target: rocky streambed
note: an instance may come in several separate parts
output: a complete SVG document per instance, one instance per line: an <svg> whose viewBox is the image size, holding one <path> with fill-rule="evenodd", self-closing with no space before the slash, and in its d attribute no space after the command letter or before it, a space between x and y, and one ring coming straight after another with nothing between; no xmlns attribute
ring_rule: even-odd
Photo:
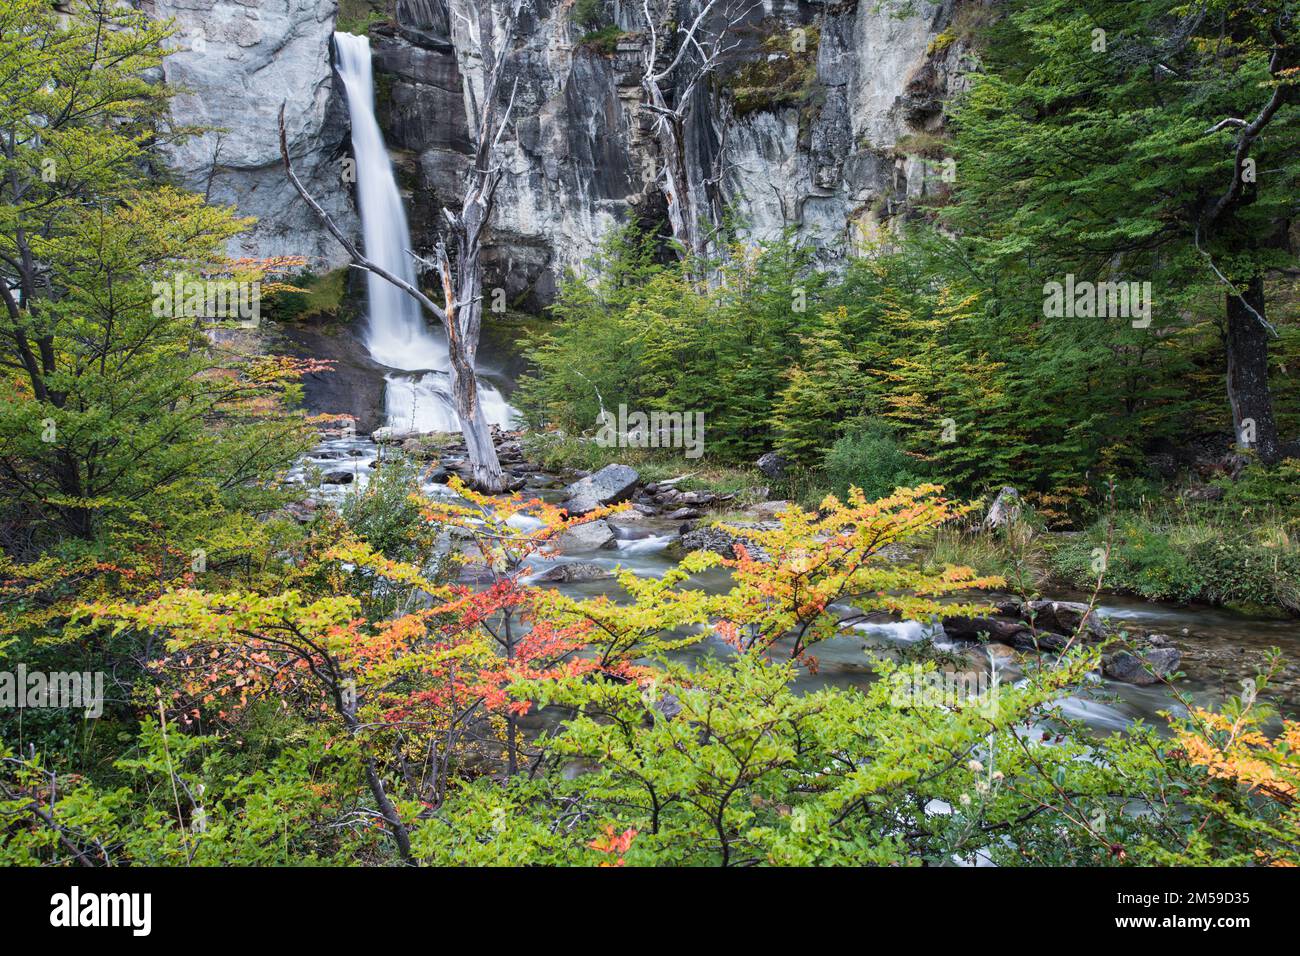
<svg viewBox="0 0 1300 956"><path fill-rule="evenodd" d="M945 667L978 675L996 667L1000 680L1017 680L1024 661L1035 654L1057 654L1070 643L1111 641L1093 686L1085 695L1061 701L1062 711L1102 731L1121 728L1134 719L1159 720L1160 712L1213 703L1236 691L1265 664L1269 648L1280 646L1289 662L1269 695L1286 713L1300 708L1300 627L1293 621L1250 617L1219 609L1182 607L1103 594L1096 599L1071 593L1029 600L1013 595L982 592L963 597L991 604L988 615L972 618L952 616L929 622L891 620L886 614L863 617L851 607L834 608L845 621L841 636L817 646L818 672L802 674L796 683L809 688L828 685L863 686L875 679L869 655L915 651L925 643L951 660ZM493 430L502 465L519 489L580 515L606 504L628 502L628 510L578 526L559 542L562 554L532 559L530 582L577 595L607 594L617 600L623 594L613 578L620 568L641 575L660 575L691 550L707 549L731 556L746 527L770 527L787 502L767 501L738 510L733 495L679 488L680 481L646 482L628 465L610 465L592 475L577 471L553 474L527 459L521 432ZM289 474L289 481L307 486L308 494L293 510L298 521L310 521L316 509L366 485L384 459L405 456L422 463L424 490L431 495L455 496L447 484L451 475L469 476L463 442L456 433L404 434L378 428L373 437L331 434ZM680 653L685 658L730 654L730 648L712 635ZM728 585L726 570L715 569L697 577L696 586L720 591ZM725 511L731 531L713 526L714 517Z"/></svg>

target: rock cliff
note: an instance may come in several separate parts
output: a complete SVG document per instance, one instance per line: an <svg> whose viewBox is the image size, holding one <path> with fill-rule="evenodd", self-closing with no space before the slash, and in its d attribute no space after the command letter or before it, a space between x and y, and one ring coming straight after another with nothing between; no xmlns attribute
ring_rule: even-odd
<svg viewBox="0 0 1300 956"><path fill-rule="evenodd" d="M817 246L828 264L856 250L922 197L943 191L942 100L959 88L970 65L965 37L992 0L862 0L843 2L764 0L748 9L723 68L704 86L687 139L688 161L717 171L719 199L731 207L745 234L758 240L792 229ZM488 286L501 285L513 305L536 309L552 299L559 275L590 257L606 233L620 221L662 219L662 198L648 180L657 166L650 114L642 106L640 75L646 32L640 3L527 0L510 69L516 88L515 122L502 143L503 170L486 258ZM176 99L176 120L224 128L171 151L171 160L187 184L260 219L242 251L267 255L295 251L340 263L339 250L296 200L276 166L275 111L287 100L294 156L312 187L346 228L356 229L348 190L338 171L347 146L347 117L331 67L329 39L338 12L332 0L153 0L156 14L178 19L181 45L198 36L206 49L180 52L166 66L166 80L188 89ZM482 88L482 70L470 30L469 4L498 4L503 0L373 0L372 37L379 115L408 200L416 246L430 247L444 205L456 205L469 149L469 97ZM650 9L664 19L692 19L701 0L662 0Z"/></svg>

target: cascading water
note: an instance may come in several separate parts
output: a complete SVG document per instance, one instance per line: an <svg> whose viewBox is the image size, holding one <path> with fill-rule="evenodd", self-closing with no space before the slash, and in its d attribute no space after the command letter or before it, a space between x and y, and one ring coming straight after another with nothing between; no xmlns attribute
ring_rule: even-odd
<svg viewBox="0 0 1300 956"><path fill-rule="evenodd" d="M416 281L412 260L406 251L410 246L408 224L389 158L373 109L373 82L369 38L343 33L334 33L338 71L345 85L349 108L353 149L357 167L357 196L363 230L365 253L369 258L414 286ZM367 273L369 312L367 346L375 360L391 368L412 370L433 368L446 371L449 367L446 345L434 337L423 320L418 303L401 290L377 276Z"/></svg>
<svg viewBox="0 0 1300 956"><path fill-rule="evenodd" d="M375 362L397 371L386 376L385 405L387 424L401 430L448 431L460 428L450 393L448 349L443 337L429 328L416 301L380 277L367 273L368 321L366 345ZM407 220L390 161L374 111L373 76L369 38L336 32L334 36L338 72L345 86L351 123L353 150L357 167L357 195L366 256L412 285L416 285ZM515 413L496 389L480 380L478 387L479 398L489 423L510 426Z"/></svg>

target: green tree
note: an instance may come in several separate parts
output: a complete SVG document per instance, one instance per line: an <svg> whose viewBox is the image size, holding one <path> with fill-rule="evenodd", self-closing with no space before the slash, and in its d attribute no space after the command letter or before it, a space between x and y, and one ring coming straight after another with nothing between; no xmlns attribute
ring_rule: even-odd
<svg viewBox="0 0 1300 956"><path fill-rule="evenodd" d="M786 373L786 383L777 397L770 419L777 449L791 460L806 466L817 464L823 451L831 445L861 404L862 390L857 364L845 344L842 329L846 312L823 313L816 324L803 339L799 363Z"/></svg>
<svg viewBox="0 0 1300 956"><path fill-rule="evenodd" d="M170 92L144 75L159 65L170 27L112 3L77 4L67 18L34 0L6 0L0 6L0 144L0 364L9 372L0 384L0 464L11 506L68 534L91 539L106 516L121 520L193 514L193 498L232 492L284 462L301 435L301 418L267 419L264 405L291 367L271 361L249 362L213 350L200 322L208 313L158 296L155 283L171 291L177 279L220 276L250 284L260 275L253 265L224 262L221 248L246 223L193 197L145 179L147 151L156 134Z"/></svg>
<svg viewBox="0 0 1300 956"><path fill-rule="evenodd" d="M521 383L516 398L535 425L552 425L579 432L594 429L601 407L614 413L621 402L639 411L700 412L706 417L708 455L731 461L751 460L772 446L768 422L787 373L802 353L804 339L818 324L819 305L829 292L832 282L813 268L810 251L786 237L758 247L732 246L708 268L718 279L706 288L695 280L693 263L656 264L653 238L628 229L615 234L607 243L590 276L569 276L553 309L558 323L536 339L529 355L535 368Z"/></svg>
<svg viewBox="0 0 1300 956"><path fill-rule="evenodd" d="M1130 352L1217 298L1227 375L1227 390L1237 440L1271 463L1281 456L1269 379L1269 340L1274 333L1266 305L1266 279L1295 264L1286 247L1300 172L1300 123L1298 118L1300 43L1295 0L1212 0L1194 5L1177 0L1013 0L985 48L981 71L954 113L959 180L946 220L971 238L974 257L1003 271L1003 284L1020 283L1014 295L1027 305L1045 281L1062 281L1067 273L1088 281L1150 281L1154 300L1150 328L1134 327L1127 317L1046 318L1047 323L1074 323Z"/></svg>

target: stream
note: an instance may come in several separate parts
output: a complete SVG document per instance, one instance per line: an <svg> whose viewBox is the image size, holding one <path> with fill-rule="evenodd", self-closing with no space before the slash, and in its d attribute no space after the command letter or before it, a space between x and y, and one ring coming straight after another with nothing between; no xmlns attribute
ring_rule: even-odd
<svg viewBox="0 0 1300 956"><path fill-rule="evenodd" d="M1211 705L1241 690L1241 681L1254 675L1271 647L1280 647L1289 664L1268 695L1284 714L1300 711L1300 621L1249 616L1218 608L1181 606L1104 593L1098 597L1097 610L1115 629L1167 634L1182 653L1184 678L1177 683L1179 693L1196 705ZM930 637L939 649L951 648L942 633L919 621L884 621L855 624L846 635L818 644L813 652L820 663L815 674L802 669L794 685L806 691L827 686L864 687L876 679L868 654L900 650ZM636 523L612 524L616 537L609 547L529 561L529 578L557 564L575 562L631 571L639 576L659 576L676 563L666 553L682 522L652 516ZM1162 724L1161 711L1181 712L1183 706L1163 684L1142 687L1097 676L1090 693L1061 701L1062 712L1101 732L1121 729L1136 719ZM365 487L381 454L392 454L365 437L327 439L295 467L288 476L289 482L312 486L317 473L347 471L353 476L349 484L323 484L312 488L312 496L323 502L334 502ZM623 592L614 579L544 585L578 598L605 594L619 601ZM709 654L726 657L732 650L713 634L676 654L687 661ZM728 574L716 569L694 578L695 586L714 591L726 589ZM445 484L426 482L422 489L431 496L455 497ZM530 491L546 501L557 502L564 496L558 487ZM1014 662L1001 665L999 673L1002 680L1015 680L1020 674ZM1060 591L1046 597L1087 602L1091 595ZM1008 595L982 591L963 598L992 601ZM834 609L848 614L848 606Z"/></svg>

